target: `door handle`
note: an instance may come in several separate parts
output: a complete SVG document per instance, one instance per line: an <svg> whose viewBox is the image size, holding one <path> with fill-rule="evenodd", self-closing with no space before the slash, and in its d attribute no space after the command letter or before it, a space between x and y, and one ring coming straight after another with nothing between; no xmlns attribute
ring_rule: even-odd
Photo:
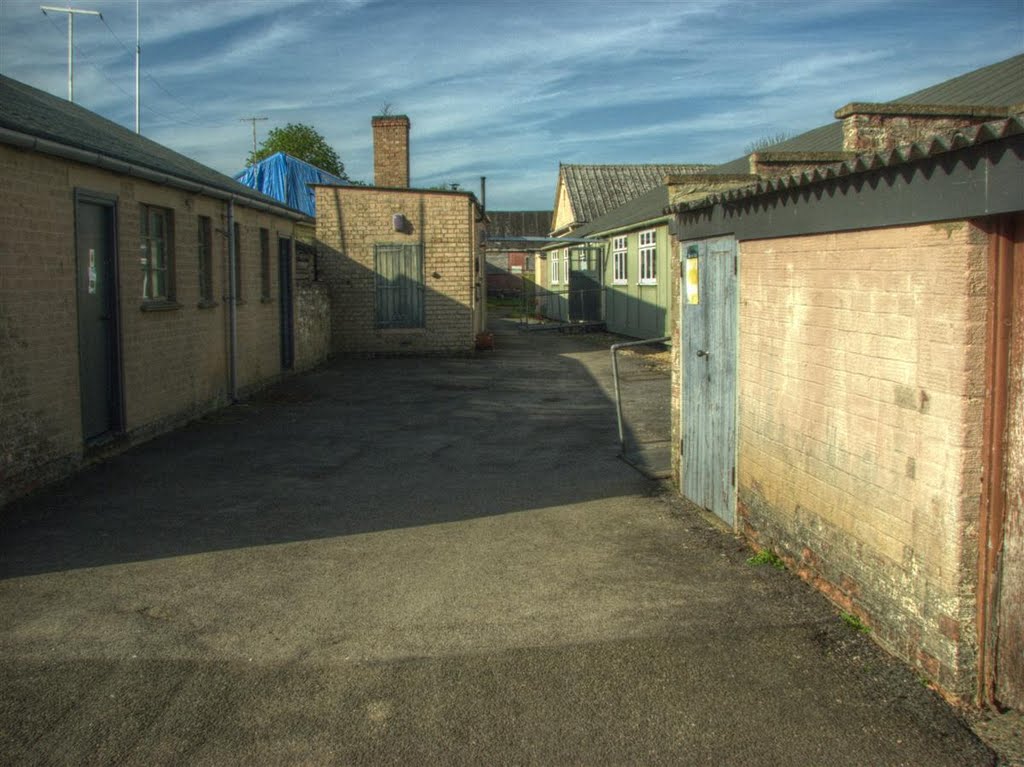
<svg viewBox="0 0 1024 767"><path fill-rule="evenodd" d="M699 350L695 353L697 357L706 357L710 356L708 351L704 350Z"/></svg>

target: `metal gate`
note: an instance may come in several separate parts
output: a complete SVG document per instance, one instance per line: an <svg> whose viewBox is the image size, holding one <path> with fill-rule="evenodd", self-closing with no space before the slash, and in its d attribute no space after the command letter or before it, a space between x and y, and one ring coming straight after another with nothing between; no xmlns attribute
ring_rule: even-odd
<svg viewBox="0 0 1024 767"><path fill-rule="evenodd" d="M570 249L569 254L570 261L568 290L569 310L569 322L600 322L603 318L601 272L603 249L599 247L583 247Z"/></svg>
<svg viewBox="0 0 1024 767"><path fill-rule="evenodd" d="M680 486L685 497L731 524L735 523L735 490L737 306L736 241L730 238L684 243L681 294L681 364L683 379L681 415L682 452Z"/></svg>

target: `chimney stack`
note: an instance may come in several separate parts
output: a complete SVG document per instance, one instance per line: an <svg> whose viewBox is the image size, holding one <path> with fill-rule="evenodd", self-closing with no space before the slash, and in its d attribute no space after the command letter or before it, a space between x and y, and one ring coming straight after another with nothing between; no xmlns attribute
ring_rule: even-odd
<svg viewBox="0 0 1024 767"><path fill-rule="evenodd" d="M374 185L379 187L408 188L410 179L409 150L409 139L410 119L404 115L379 115L372 118L374 146Z"/></svg>

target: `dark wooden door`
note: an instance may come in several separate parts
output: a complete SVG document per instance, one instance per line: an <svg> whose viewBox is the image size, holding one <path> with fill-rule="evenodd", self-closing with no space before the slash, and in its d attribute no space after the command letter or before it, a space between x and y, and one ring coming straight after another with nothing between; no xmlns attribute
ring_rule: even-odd
<svg viewBox="0 0 1024 767"><path fill-rule="evenodd" d="M680 293L682 302L681 364L683 379L681 415L683 436L680 486L685 497L730 524L735 522L736 368L737 326L736 242L733 238L684 243L683 282ZM688 273L697 277L688 292L686 283Z"/></svg>
<svg viewBox="0 0 1024 767"><path fill-rule="evenodd" d="M283 370L291 370L294 365L294 305L292 283L292 241L288 238L279 238L279 253L278 264L280 319L281 365Z"/></svg>
<svg viewBox="0 0 1024 767"><path fill-rule="evenodd" d="M116 260L115 212L113 202L79 196L76 203L76 263L81 410L84 442L89 443L99 441L122 429L117 308L118 294Z"/></svg>

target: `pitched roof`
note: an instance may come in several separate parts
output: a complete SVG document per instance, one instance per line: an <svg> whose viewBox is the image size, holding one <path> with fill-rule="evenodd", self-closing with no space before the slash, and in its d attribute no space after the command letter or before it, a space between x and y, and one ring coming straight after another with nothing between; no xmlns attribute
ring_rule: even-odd
<svg viewBox="0 0 1024 767"><path fill-rule="evenodd" d="M486 214L488 220L487 231L489 239L495 239L503 237L511 237L546 236L550 230L552 215L552 211L498 211L488 210Z"/></svg>
<svg viewBox="0 0 1024 767"><path fill-rule="evenodd" d="M892 100L888 103L989 106L1009 106L1024 103L1024 53L978 69ZM839 151L843 149L843 127L841 121L835 121L786 140L763 148L775 152L816 152ZM710 173L749 173L749 154L742 157L714 167Z"/></svg>
<svg viewBox="0 0 1024 767"><path fill-rule="evenodd" d="M606 165L585 165L565 164L560 166L560 180L565 184L572 208L574 221L578 224L593 221L605 213L629 201L662 184L666 176L705 172L710 166L705 165L683 164Z"/></svg>
<svg viewBox="0 0 1024 767"><path fill-rule="evenodd" d="M27 136L47 143L34 142L31 146L40 151L71 156L63 147L79 151L82 160L118 172L129 172L124 164L147 170L156 175L170 177L194 184L196 188L205 187L264 205L295 213L280 202L202 164L77 105L0 74L0 142L30 146L21 139Z"/></svg>

